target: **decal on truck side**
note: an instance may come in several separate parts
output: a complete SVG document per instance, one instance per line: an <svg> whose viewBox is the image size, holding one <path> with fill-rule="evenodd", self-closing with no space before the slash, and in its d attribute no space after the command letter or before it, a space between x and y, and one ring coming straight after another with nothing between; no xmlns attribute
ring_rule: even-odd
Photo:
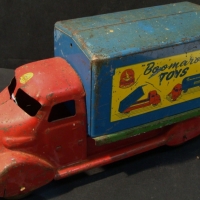
<svg viewBox="0 0 200 200"><path fill-rule="evenodd" d="M144 94L142 87L144 86L140 86L124 99L120 102L119 108L119 112L124 113L128 113L133 110L146 107L147 106L153 105L157 105L161 102L160 95L156 93L158 92L155 90L151 91L148 93L148 97L144 99L140 100L137 99L140 99Z"/></svg>
<svg viewBox="0 0 200 200"><path fill-rule="evenodd" d="M21 84L25 84L27 82L33 77L33 73L32 72L28 72L30 73L27 73L21 76L20 78L20 82Z"/></svg>
<svg viewBox="0 0 200 200"><path fill-rule="evenodd" d="M126 88L130 87L135 83L134 72L132 69L127 69L123 71L120 77L120 82L119 87L122 88Z"/></svg>
<svg viewBox="0 0 200 200"><path fill-rule="evenodd" d="M187 53L146 62L122 67L116 69L113 77L112 86L111 120L112 122L140 115L174 105L183 103L183 102L192 100L200 97L200 66L200 51L195 51L193 52Z"/></svg>

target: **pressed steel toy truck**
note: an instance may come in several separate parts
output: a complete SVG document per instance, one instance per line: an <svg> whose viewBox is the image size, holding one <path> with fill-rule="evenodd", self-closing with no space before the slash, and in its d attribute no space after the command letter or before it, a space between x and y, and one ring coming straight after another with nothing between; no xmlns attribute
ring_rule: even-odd
<svg viewBox="0 0 200 200"><path fill-rule="evenodd" d="M9 85L0 94L0 132L1 136L0 157L0 196L5 198L24 195L35 189L44 185L54 179L57 180L95 167L100 166L144 152L163 145L178 145L200 134L200 127L195 125L200 123L200 25L200 6L187 2L181 3L102 15L58 22L55 26L55 58L48 59L26 64L16 69L15 76Z"/></svg>

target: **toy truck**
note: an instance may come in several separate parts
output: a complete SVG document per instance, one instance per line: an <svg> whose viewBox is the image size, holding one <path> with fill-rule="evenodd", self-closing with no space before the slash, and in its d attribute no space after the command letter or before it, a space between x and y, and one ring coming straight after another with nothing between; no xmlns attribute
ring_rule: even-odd
<svg viewBox="0 0 200 200"><path fill-rule="evenodd" d="M174 87L183 82L185 77L194 77L200 74L200 6L187 2L180 3L102 15L58 22L55 25L55 57L23 65L15 70L15 76L9 85L0 94L0 132L1 136L0 159L0 196L5 198L20 197L52 181L67 177L86 170L120 160L149 150L164 145L178 145L199 135L200 129L196 124L200 123L200 100L199 85L188 87L184 95L173 96L174 101L167 98ZM127 112L122 112L136 102L140 102L150 94L157 95L156 100L146 106L140 106ZM142 88L142 92L138 88Z"/></svg>
<svg viewBox="0 0 200 200"><path fill-rule="evenodd" d="M151 91L148 93L148 97L145 99L144 99L137 101L137 99L141 98L144 94L142 87L144 86L140 86L124 99L120 102L119 107L119 112L126 113L128 113L133 110L146 107L147 106L156 105L160 103L161 102L160 95L156 93L158 92L155 90Z"/></svg>

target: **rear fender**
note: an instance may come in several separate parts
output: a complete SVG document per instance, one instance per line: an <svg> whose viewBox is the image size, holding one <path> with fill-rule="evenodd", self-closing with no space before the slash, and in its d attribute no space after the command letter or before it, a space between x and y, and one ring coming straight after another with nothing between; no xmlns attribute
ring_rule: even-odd
<svg viewBox="0 0 200 200"><path fill-rule="evenodd" d="M198 125L200 122L200 117L195 117L197 118L194 118L172 125L168 131L166 135L166 143L168 146L172 146L179 145L199 135L200 135L200 126Z"/></svg>

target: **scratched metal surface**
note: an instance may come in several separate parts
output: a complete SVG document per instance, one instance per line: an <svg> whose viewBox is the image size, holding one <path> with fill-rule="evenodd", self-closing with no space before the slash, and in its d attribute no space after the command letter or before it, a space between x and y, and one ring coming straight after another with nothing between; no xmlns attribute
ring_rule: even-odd
<svg viewBox="0 0 200 200"><path fill-rule="evenodd" d="M88 58L93 60L99 57L106 58L110 58L127 55L134 53L142 52L145 50L150 50L161 47L169 46L173 44L177 44L195 41L200 37L200 6L187 2L172 4L167 5L122 12L111 14L107 14L94 17L90 17L74 20L64 21L56 23L56 27L64 32L68 35L74 38L78 45L88 57Z"/></svg>
<svg viewBox="0 0 200 200"><path fill-rule="evenodd" d="M91 17L79 18L71 20L61 21L60 23L67 29L65 29L70 36L72 36L79 33L79 32L84 31L95 28L99 28L113 25L114 24L122 24L147 19L148 16L149 20L151 18L164 17L168 15L173 15L184 10L184 12L189 12L194 11L198 9L195 4L190 4L189 2L185 2L181 4L173 3L168 5L162 6L155 6L153 9L154 12L152 12L152 8L150 7L139 9L134 10L134 12L130 10L129 11L125 11L106 14L99 15Z"/></svg>

